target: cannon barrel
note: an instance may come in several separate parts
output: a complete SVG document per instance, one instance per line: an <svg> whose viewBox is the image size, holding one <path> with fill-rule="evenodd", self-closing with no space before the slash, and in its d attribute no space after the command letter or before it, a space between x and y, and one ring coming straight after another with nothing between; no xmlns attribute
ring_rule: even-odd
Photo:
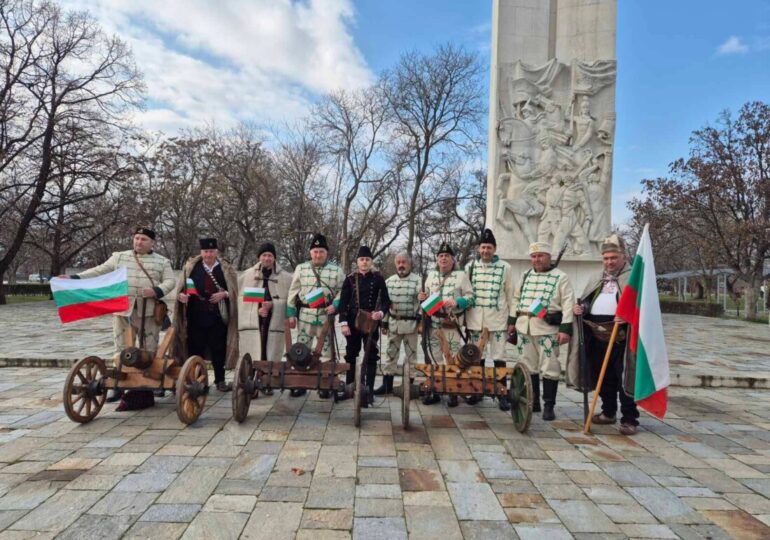
<svg viewBox="0 0 770 540"><path fill-rule="evenodd" d="M311 351L307 345L298 342L293 344L289 350L287 356L289 362L295 369L302 370L307 370L310 366L312 359L312 355Z"/></svg>
<svg viewBox="0 0 770 540"><path fill-rule="evenodd" d="M467 369L471 367L481 365L481 351L477 345L468 343L462 346L455 357L457 364L463 369Z"/></svg>
<svg viewBox="0 0 770 540"><path fill-rule="evenodd" d="M121 352L120 357L120 361L123 366L130 367L143 370L149 368L152 364L155 354L155 353L135 347L128 347Z"/></svg>
<svg viewBox="0 0 770 540"><path fill-rule="evenodd" d="M393 387L393 395L402 399L403 399L405 388L410 392L410 398L415 399L420 397L420 385L412 383L405 385L398 385Z"/></svg>

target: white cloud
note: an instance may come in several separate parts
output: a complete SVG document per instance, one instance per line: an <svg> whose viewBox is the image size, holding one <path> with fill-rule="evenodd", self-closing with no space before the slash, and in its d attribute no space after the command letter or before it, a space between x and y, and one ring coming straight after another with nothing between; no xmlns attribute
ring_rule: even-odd
<svg viewBox="0 0 770 540"><path fill-rule="evenodd" d="M748 52L750 48L743 41L741 37L737 36L730 36L725 42L718 46L716 52L720 55L740 54L744 54Z"/></svg>
<svg viewBox="0 0 770 540"><path fill-rule="evenodd" d="M173 130L211 122L229 125L241 120L262 123L290 121L305 115L314 96L339 88L356 88L370 83L374 78L350 33L354 12L351 0L231 0L220 2L204 0L101 0L63 0L66 7L90 10L108 33L115 33L131 45L139 68L144 72L148 99L147 110L136 115L136 120L151 129Z"/></svg>

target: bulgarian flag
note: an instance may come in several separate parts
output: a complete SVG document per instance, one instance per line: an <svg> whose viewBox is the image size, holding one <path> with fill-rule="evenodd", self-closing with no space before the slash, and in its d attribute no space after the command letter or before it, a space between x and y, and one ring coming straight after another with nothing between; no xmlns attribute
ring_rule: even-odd
<svg viewBox="0 0 770 540"><path fill-rule="evenodd" d="M198 295L198 292L195 286L194 281L190 278L186 278L186 288L185 293L188 295Z"/></svg>
<svg viewBox="0 0 770 540"><path fill-rule="evenodd" d="M309 306L311 308L318 308L324 306L325 300L323 289L319 288L315 288L308 293L305 297L305 301Z"/></svg>
<svg viewBox="0 0 770 540"><path fill-rule="evenodd" d="M422 309L425 311L428 316L432 316L443 307L444 303L443 297L440 296L438 292L433 292L421 305Z"/></svg>
<svg viewBox="0 0 770 540"><path fill-rule="evenodd" d="M61 322L66 323L113 313L127 312L129 308L127 268L121 267L116 270L107 274L88 279L74 279L52 278L50 284Z"/></svg>
<svg viewBox="0 0 770 540"><path fill-rule="evenodd" d="M546 308L542 303L540 297L533 300L527 311L538 318L542 319L546 316L547 312Z"/></svg>
<svg viewBox="0 0 770 540"><path fill-rule="evenodd" d="M628 283L623 290L617 308L616 315L630 324L629 341L630 350L636 355L636 367L634 391L634 399L638 405L657 417L662 418L665 414L667 407L667 388L670 384L669 363L665 344L661 314L656 281L656 276L649 232L649 223L644 228L640 243L635 256Z"/></svg>
<svg viewBox="0 0 770 540"><path fill-rule="evenodd" d="M245 287L243 294L243 301L246 303L263 303L265 300L265 288L253 287Z"/></svg>

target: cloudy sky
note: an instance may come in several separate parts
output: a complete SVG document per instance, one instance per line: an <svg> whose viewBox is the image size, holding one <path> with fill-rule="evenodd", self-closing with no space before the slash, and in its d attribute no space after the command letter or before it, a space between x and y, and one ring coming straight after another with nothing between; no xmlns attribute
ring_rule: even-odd
<svg viewBox="0 0 770 540"><path fill-rule="evenodd" d="M136 120L147 128L173 133L182 128L213 122L223 126L244 120L266 125L301 118L316 97L332 89L361 87L372 81L380 71L393 65L402 51L431 49L434 45L452 40L480 53L483 63L489 60L491 0L118 0L61 0L65 6L92 11L108 31L117 34L130 43L148 86L147 108ZM734 3L718 0L620 0L618 10L618 53L617 124L614 179L613 222L623 221L628 215L624 203L639 192L639 179L666 174L670 161L687 155L689 133L714 119L723 108L737 109L748 100L770 101L770 1L746 0Z"/></svg>

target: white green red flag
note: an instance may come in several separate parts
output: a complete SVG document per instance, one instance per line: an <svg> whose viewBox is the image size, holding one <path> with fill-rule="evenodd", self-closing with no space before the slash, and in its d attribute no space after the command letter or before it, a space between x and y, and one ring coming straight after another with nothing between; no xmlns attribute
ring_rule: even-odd
<svg viewBox="0 0 770 540"><path fill-rule="evenodd" d="M193 280L190 278L186 278L186 286L185 293L188 295L198 295L198 292L195 285Z"/></svg>
<svg viewBox="0 0 770 540"><path fill-rule="evenodd" d="M658 295L654 262L649 232L649 224L646 224L633 263L628 283L624 288L615 314L630 324L629 347L636 356L634 399L638 405L657 417L664 417L667 407L667 388L670 383L669 363L665 344L662 320Z"/></svg>
<svg viewBox="0 0 770 540"><path fill-rule="evenodd" d="M542 319L547 315L547 311L540 298L537 298L533 300L528 309L529 313L538 318Z"/></svg>
<svg viewBox="0 0 770 540"><path fill-rule="evenodd" d="M127 268L121 267L114 271L97 277L86 279L74 279L52 278L50 284L60 319L63 324L107 314L127 312L129 308Z"/></svg>
<svg viewBox="0 0 770 540"><path fill-rule="evenodd" d="M433 292L421 305L422 309L426 312L427 315L432 316L442 308L444 304L444 300L443 299L438 292Z"/></svg>
<svg viewBox="0 0 770 540"><path fill-rule="evenodd" d="M305 297L305 303L311 308L318 308L323 306L325 302L324 291L320 288L315 288L308 293Z"/></svg>
<svg viewBox="0 0 770 540"><path fill-rule="evenodd" d="M265 303L265 288L255 287L245 287L243 293L243 301L246 303Z"/></svg>

